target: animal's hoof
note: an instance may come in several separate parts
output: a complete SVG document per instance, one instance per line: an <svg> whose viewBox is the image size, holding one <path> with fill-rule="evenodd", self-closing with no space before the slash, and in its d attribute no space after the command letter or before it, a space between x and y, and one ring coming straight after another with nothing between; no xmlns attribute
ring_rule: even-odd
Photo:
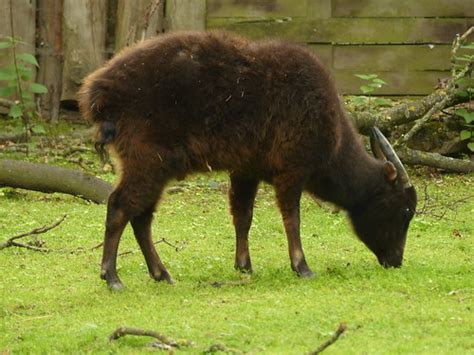
<svg viewBox="0 0 474 355"><path fill-rule="evenodd" d="M236 270L242 273L248 274L252 274L253 272L252 266L247 264L243 265L239 265L237 262L234 266L235 270Z"/></svg>
<svg viewBox="0 0 474 355"><path fill-rule="evenodd" d="M301 272L299 272L297 273L299 277L305 278L307 279L311 279L315 277L315 275L312 271L308 269L309 270L305 270Z"/></svg>
<svg viewBox="0 0 474 355"><path fill-rule="evenodd" d="M110 290L114 292L116 292L120 291L124 289L124 285L119 281L114 281L110 282L107 282L107 285Z"/></svg>
<svg viewBox="0 0 474 355"><path fill-rule="evenodd" d="M167 271L164 271L164 272L157 274L152 275L152 278L157 281L159 282L161 281L165 281L169 284L174 284L174 282L170 275Z"/></svg>
<svg viewBox="0 0 474 355"><path fill-rule="evenodd" d="M303 261L298 264L300 265L294 266L291 268L296 272L299 277L306 278L313 278L315 275L311 270L304 260Z"/></svg>

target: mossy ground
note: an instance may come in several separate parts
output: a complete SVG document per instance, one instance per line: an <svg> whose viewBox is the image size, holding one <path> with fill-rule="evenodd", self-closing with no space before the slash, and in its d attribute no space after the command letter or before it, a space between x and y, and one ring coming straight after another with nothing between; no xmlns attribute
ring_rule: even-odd
<svg viewBox="0 0 474 355"><path fill-rule="evenodd" d="M327 353L395 353L458 354L474 352L474 243L473 239L474 221L473 176L435 175L412 176L420 196L419 208L423 207L427 189L431 208L415 217L410 227L403 268L383 270L369 250L355 238L343 212L335 214L305 196L302 202L302 239L308 262L317 275L314 279L300 279L290 270L286 239L270 185L261 186L256 203L254 222L251 231L251 252L255 273L250 277L233 270L234 236L227 205L227 177L223 174L196 175L184 181L171 184L174 188L165 194L153 224L155 239L164 238L176 248L160 242L157 247L176 284L157 283L150 279L141 253L135 252L119 257L119 274L126 287L122 292L111 293L99 276L100 249L91 249L102 241L105 206L93 204L70 196L0 188L0 242L12 236L53 222L66 213L68 217L59 227L38 236L53 252L43 253L12 247L0 251L0 353L139 353L154 350L146 346L152 339L128 336L110 343L108 337L119 325L154 330L172 338L192 340L194 346L180 350L199 354L218 342L243 352L262 353L303 354L313 350L330 336L341 322L346 322L349 328L338 341L327 349ZM137 246L129 227L123 235L120 251L135 251ZM47 160L62 163L59 156ZM452 202L466 199L470 194L471 198L457 204ZM114 179L110 172L105 178Z"/></svg>

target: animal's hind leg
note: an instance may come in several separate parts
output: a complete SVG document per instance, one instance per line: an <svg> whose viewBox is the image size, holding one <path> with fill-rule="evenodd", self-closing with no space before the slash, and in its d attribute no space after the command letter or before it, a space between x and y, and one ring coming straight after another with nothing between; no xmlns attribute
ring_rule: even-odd
<svg viewBox="0 0 474 355"><path fill-rule="evenodd" d="M129 220L123 210L118 203L119 190L115 190L109 197L107 208L106 227L103 250L102 264L101 269L101 278L106 280L108 287L113 290L119 290L124 287L117 274L116 267L116 263L118 248L122 232Z"/></svg>
<svg viewBox="0 0 474 355"><path fill-rule="evenodd" d="M116 263L118 248L121 236L126 225L129 221L133 221L136 232L140 238L137 238L147 260L147 264L152 266L153 271L161 271L163 276L167 274L159 259L153 246L144 236L148 233L151 221L151 212L160 194L164 184L155 183L158 178L151 173L146 175L139 174L135 171L130 173L124 171L120 184L109 197L107 209L106 228L103 253L101 273L101 277L106 280L108 287L114 290L124 288L117 274L116 267ZM146 211L149 211L149 217L146 217Z"/></svg>
<svg viewBox="0 0 474 355"><path fill-rule="evenodd" d="M298 180L297 175L293 174L280 175L275 179L274 184L276 191L276 195L281 213L288 241L289 253L292 268L299 276L306 277L312 277L313 273L307 265L302 247L300 236L300 200L302 193L303 184Z"/></svg>
<svg viewBox="0 0 474 355"><path fill-rule="evenodd" d="M229 191L229 195L231 211L236 234L236 242L235 269L250 273L252 272L252 268L248 244L248 235L252 220L254 201L258 185L258 180L238 177L234 173L231 177L231 188Z"/></svg>
<svg viewBox="0 0 474 355"><path fill-rule="evenodd" d="M151 231L151 226L153 215L153 209L149 209L131 220L131 224L133 228L135 236L145 258L148 268L151 277L158 281L165 280L169 283L173 282L168 272L162 262L157 252L153 243Z"/></svg>

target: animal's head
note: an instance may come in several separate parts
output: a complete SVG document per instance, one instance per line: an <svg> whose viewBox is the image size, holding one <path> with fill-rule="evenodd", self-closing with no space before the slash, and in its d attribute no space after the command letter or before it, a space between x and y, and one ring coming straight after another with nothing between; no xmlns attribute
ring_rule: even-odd
<svg viewBox="0 0 474 355"><path fill-rule="evenodd" d="M385 267L400 267L402 264L407 232L410 222L416 210L417 199L415 190L408 177L407 173L400 160L387 140L376 127L371 134L371 147L375 157L384 161L381 168L381 176L376 178L377 182L373 191L369 191L365 200L358 206L349 212L353 226L358 236L377 257L380 264Z"/></svg>

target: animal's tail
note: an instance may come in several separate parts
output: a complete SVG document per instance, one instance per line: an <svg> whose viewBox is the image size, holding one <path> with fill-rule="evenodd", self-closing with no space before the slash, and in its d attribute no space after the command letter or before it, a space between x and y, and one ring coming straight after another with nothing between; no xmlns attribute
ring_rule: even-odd
<svg viewBox="0 0 474 355"><path fill-rule="evenodd" d="M106 145L113 142L115 138L116 134L116 126L114 121L104 121L98 125L98 128L95 145L94 146L98 154L103 162L107 162L109 160L109 156L108 152L105 148Z"/></svg>
<svg viewBox="0 0 474 355"><path fill-rule="evenodd" d="M100 70L87 77L78 94L79 100L79 107L82 117L91 123L97 128L96 137L95 148L100 157L104 162L108 160L109 156L105 146L113 142L116 136L116 115L113 114L114 102L113 91L109 86L107 81L98 77Z"/></svg>

